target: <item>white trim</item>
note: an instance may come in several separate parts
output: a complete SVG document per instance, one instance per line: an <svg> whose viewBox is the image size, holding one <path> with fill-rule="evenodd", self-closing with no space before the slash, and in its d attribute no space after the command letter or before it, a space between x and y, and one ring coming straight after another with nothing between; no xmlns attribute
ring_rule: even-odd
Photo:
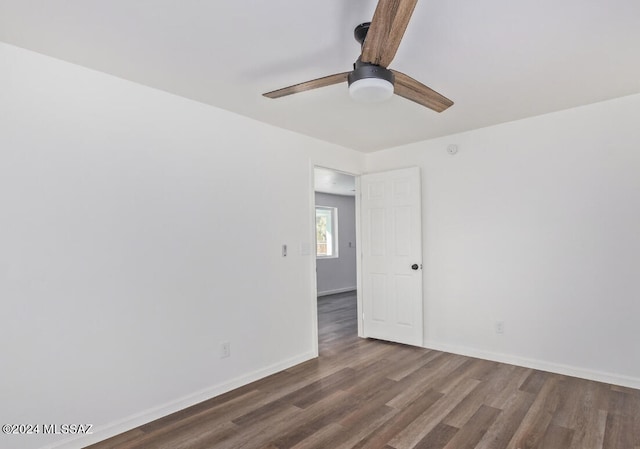
<svg viewBox="0 0 640 449"><path fill-rule="evenodd" d="M357 289L356 285L352 287L348 287L336 289L320 292L316 293L318 297L331 295L341 293L353 291L354 291L358 290Z"/></svg>
<svg viewBox="0 0 640 449"><path fill-rule="evenodd" d="M561 364L507 354L499 353L472 348L446 344L432 341L426 341L424 347L431 349L472 357L503 363L574 377L627 387L636 389L640 389L640 378L627 376Z"/></svg>
<svg viewBox="0 0 640 449"><path fill-rule="evenodd" d="M310 234L310 241L309 256L313 255L310 265L310 279L311 289L309 292L309 298L311 310L311 333L312 351L315 357L319 357L319 341L318 318L317 287L317 265L316 234L315 189L315 163L310 158L309 163L309 219L308 231Z"/></svg>
<svg viewBox="0 0 640 449"><path fill-rule="evenodd" d="M71 438L42 447L41 449L79 449L117 435L173 413L207 400L227 392L309 360L317 357L312 352L308 352L238 377L227 382L212 386L156 407L151 408L105 425L95 428L94 433L87 436Z"/></svg>
<svg viewBox="0 0 640 449"><path fill-rule="evenodd" d="M360 227L361 223L361 176L357 176L355 180L356 182L355 208L356 232L356 277L357 299L357 336L364 338L363 308L362 287L362 270L361 272L362 254L360 249L362 243Z"/></svg>

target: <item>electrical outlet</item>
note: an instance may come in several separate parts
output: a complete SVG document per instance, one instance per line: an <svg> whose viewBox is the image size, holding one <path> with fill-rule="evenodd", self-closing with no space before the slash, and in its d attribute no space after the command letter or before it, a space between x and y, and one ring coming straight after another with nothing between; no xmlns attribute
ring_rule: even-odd
<svg viewBox="0 0 640 449"><path fill-rule="evenodd" d="M495 332L498 334L504 334L504 322L502 321L496 321L495 324Z"/></svg>
<svg viewBox="0 0 640 449"><path fill-rule="evenodd" d="M230 357L231 353L231 351L230 342L222 342L220 346L220 358L226 358Z"/></svg>

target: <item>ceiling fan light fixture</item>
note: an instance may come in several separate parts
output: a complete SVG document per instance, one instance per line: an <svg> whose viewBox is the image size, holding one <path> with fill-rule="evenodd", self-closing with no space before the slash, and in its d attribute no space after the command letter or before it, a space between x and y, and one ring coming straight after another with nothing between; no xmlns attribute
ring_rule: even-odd
<svg viewBox="0 0 640 449"><path fill-rule="evenodd" d="M385 101L392 97L394 90L393 84L386 80L375 78L366 78L353 82L349 87L349 94L356 101L364 103L373 103Z"/></svg>
<svg viewBox="0 0 640 449"><path fill-rule="evenodd" d="M348 77L349 91L351 97L357 101L365 103L371 103L384 101L390 98L394 93L394 74L389 70L383 67L358 61L356 62L354 71L350 73Z"/></svg>

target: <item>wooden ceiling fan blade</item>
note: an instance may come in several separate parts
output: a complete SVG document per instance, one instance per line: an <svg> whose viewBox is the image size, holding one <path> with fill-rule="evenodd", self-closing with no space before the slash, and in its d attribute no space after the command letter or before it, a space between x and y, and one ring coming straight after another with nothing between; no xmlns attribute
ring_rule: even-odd
<svg viewBox="0 0 640 449"><path fill-rule="evenodd" d="M452 101L418 81L398 71L392 70L395 77L394 93L405 98L438 112L442 112L454 104Z"/></svg>
<svg viewBox="0 0 640 449"><path fill-rule="evenodd" d="M379 0L363 46L361 58L363 62L379 65L386 68L392 61L396 53L418 0Z"/></svg>
<svg viewBox="0 0 640 449"><path fill-rule="evenodd" d="M297 84L262 94L263 96L274 99L301 92L311 90L336 84L347 81L347 77L350 72L343 72Z"/></svg>

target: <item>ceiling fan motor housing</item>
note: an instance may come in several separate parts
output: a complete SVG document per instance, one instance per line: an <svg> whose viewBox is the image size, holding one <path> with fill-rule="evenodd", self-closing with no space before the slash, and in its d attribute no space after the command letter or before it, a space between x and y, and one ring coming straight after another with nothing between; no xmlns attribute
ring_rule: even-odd
<svg viewBox="0 0 640 449"><path fill-rule="evenodd" d="M365 63L358 59L354 64L354 69L348 76L348 83L350 87L355 82L359 80L370 78L380 79L388 82L393 85L395 81L395 77L393 72L381 66L369 63Z"/></svg>

